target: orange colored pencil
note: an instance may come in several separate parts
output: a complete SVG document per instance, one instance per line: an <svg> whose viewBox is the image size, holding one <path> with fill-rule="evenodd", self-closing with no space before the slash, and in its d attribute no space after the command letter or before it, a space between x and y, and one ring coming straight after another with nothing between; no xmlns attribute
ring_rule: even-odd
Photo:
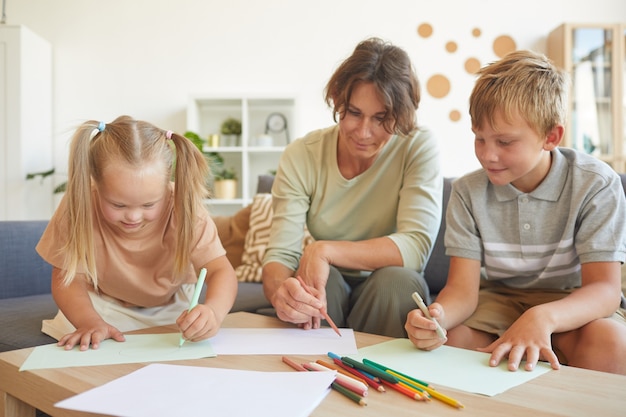
<svg viewBox="0 0 626 417"><path fill-rule="evenodd" d="M415 391L420 393L426 397L429 397L429 395L425 389L426 386L418 382L400 374L395 372L388 369L385 371L397 377L399 382L407 386L411 389Z"/></svg>
<svg viewBox="0 0 626 417"><path fill-rule="evenodd" d="M296 362L285 356L283 356L282 359L282 361L294 369L298 371L306 371L308 370L301 365Z"/></svg>
<svg viewBox="0 0 626 417"><path fill-rule="evenodd" d="M334 370L358 381L364 383L362 384L367 384L367 382L359 376L355 375L340 367L333 363L329 363L322 360L316 360L316 363L327 368L331 370Z"/></svg>
<svg viewBox="0 0 626 417"><path fill-rule="evenodd" d="M403 386L398 383L393 383L383 379L383 380L380 381L385 385L413 399L418 401L422 401L423 399L422 395L415 392Z"/></svg>
<svg viewBox="0 0 626 417"><path fill-rule="evenodd" d="M431 401L431 400L430 396L419 388L414 385L407 383L403 381L399 381L398 384L413 392L414 392L419 396L421 400L426 401Z"/></svg>

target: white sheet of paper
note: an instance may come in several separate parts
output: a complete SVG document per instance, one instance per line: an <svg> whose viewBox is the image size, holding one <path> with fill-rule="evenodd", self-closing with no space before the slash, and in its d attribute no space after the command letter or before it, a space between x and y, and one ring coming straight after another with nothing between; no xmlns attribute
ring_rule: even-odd
<svg viewBox="0 0 626 417"><path fill-rule="evenodd" d="M179 348L179 341L180 333L165 333L157 334L125 335L125 342L119 342L109 339L102 342L97 350L91 349L82 352L76 347L69 352L55 344L44 345L36 347L21 366L19 371L36 369L55 368L146 362L167 361L193 359L216 356L209 340L193 343L187 342Z"/></svg>
<svg viewBox="0 0 626 417"><path fill-rule="evenodd" d="M365 358L394 370L429 383L435 388L439 385L470 392L491 396L501 393L509 389L533 379L551 370L549 364L539 362L533 371L529 372L522 369L512 372L508 370L506 360L497 367L490 367L488 363L491 354L446 346L442 346L432 351L425 351L417 349L408 339L396 339L359 349L359 356L349 356L359 360Z"/></svg>
<svg viewBox="0 0 626 417"><path fill-rule="evenodd" d="M160 417L209 415L216 416L295 417L309 415L325 397L335 376L335 372L261 372L160 364L152 364L130 374L55 404L58 408L126 417Z"/></svg>
<svg viewBox="0 0 626 417"><path fill-rule="evenodd" d="M326 355L329 351L345 355L358 353L353 329L340 329L342 337L338 336L332 329L326 328L307 330L296 328L276 328L272 329L248 328L222 328L213 338L199 342L187 342L179 348L179 333L126 335L126 342L117 342L109 339L102 342L97 350L78 351L78 347L68 351L53 344L36 347L19 369L24 370L117 364L127 363L168 361L194 359L224 355L246 355L259 354L292 355L319 354Z"/></svg>
<svg viewBox="0 0 626 417"><path fill-rule="evenodd" d="M353 329L340 329L341 338L331 328L323 328L307 330L296 328L221 328L217 335L210 339L214 350L217 355L272 354L291 355L320 354L325 355L330 351L339 354L354 354L358 353Z"/></svg>

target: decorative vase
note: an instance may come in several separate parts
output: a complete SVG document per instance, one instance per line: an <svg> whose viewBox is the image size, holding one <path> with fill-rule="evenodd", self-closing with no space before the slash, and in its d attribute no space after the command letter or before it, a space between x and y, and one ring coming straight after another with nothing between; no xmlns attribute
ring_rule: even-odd
<svg viewBox="0 0 626 417"><path fill-rule="evenodd" d="M219 180L214 182L214 197L218 199L235 199L237 195L237 180L233 179L225 179L223 180Z"/></svg>
<svg viewBox="0 0 626 417"><path fill-rule="evenodd" d="M262 147L269 147L273 146L273 137L270 135L266 134L262 134L257 137L257 146Z"/></svg>
<svg viewBox="0 0 626 417"><path fill-rule="evenodd" d="M208 146L212 148L215 148L220 146L220 138L218 134L210 134L208 138Z"/></svg>
<svg viewBox="0 0 626 417"><path fill-rule="evenodd" d="M222 134L221 137L220 142L220 146L225 147L235 147L239 145L239 135L235 134Z"/></svg>

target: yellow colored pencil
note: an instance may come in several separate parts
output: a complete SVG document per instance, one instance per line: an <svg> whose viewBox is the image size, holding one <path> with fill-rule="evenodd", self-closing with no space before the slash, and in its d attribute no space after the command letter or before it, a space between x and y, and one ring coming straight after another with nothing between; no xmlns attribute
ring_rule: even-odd
<svg viewBox="0 0 626 417"><path fill-rule="evenodd" d="M464 405L458 401L428 386L425 386L415 381L411 381L407 378L391 370L385 371L399 379L406 382L407 381L411 382L411 384L415 385L423 390L427 393L433 398L437 399L447 404L457 408L464 408Z"/></svg>
<svg viewBox="0 0 626 417"><path fill-rule="evenodd" d="M390 369L388 369L384 372L387 372L392 375L396 377L398 380L410 385L416 390L417 390L423 393L423 394L427 394L427 392L423 389L424 385L415 380L413 380L397 372Z"/></svg>

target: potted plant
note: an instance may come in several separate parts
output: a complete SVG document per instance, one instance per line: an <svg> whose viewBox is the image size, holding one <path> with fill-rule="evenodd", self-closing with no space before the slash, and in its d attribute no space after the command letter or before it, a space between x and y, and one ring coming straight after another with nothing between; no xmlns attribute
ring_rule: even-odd
<svg viewBox="0 0 626 417"><path fill-rule="evenodd" d="M220 199L235 199L237 195L237 174L234 168L224 168L224 157L219 152L204 152L211 170L211 180L214 197Z"/></svg>
<svg viewBox="0 0 626 417"><path fill-rule="evenodd" d="M220 128L220 132L224 140L224 143L222 143L222 146L237 146L239 138L242 132L242 125L240 120L230 117L223 121Z"/></svg>
<svg viewBox="0 0 626 417"><path fill-rule="evenodd" d="M222 168L215 170L213 176L214 180L213 184L214 194L215 198L222 199L235 199L237 195L237 174L233 168Z"/></svg>

